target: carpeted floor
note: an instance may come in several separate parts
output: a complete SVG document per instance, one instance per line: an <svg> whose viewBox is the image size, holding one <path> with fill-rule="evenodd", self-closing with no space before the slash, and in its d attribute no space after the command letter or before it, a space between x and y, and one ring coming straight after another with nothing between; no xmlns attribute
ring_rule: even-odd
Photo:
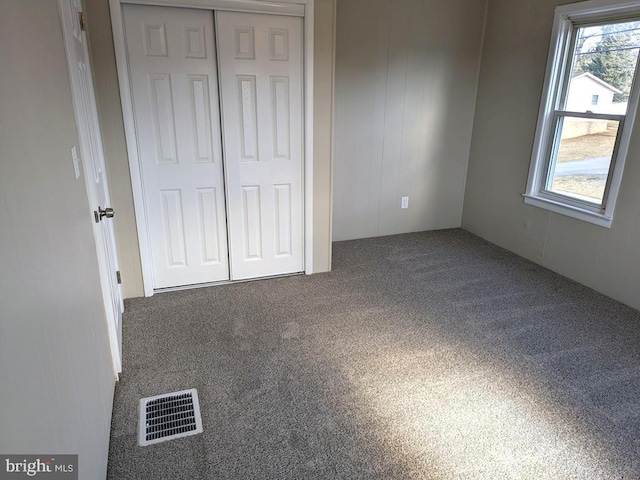
<svg viewBox="0 0 640 480"><path fill-rule="evenodd" d="M640 479L640 313L458 229L337 243L333 246L333 272L184 291L127 301L124 323L124 371L116 388L108 478L112 479ZM137 447L137 408L140 397L197 387L205 426L202 434L147 447Z"/></svg>

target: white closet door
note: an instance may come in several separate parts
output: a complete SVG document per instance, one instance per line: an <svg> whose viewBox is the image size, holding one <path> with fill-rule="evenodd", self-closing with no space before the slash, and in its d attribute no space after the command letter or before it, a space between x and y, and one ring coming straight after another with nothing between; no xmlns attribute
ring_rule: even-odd
<svg viewBox="0 0 640 480"><path fill-rule="evenodd" d="M231 279L243 279L303 271L303 93L302 18L244 13L216 12L216 23L220 79L230 243Z"/></svg>
<svg viewBox="0 0 640 480"><path fill-rule="evenodd" d="M225 280L229 277L217 78L212 11L194 9L124 5L126 36L142 172L144 195L154 270L154 288L160 288Z"/></svg>

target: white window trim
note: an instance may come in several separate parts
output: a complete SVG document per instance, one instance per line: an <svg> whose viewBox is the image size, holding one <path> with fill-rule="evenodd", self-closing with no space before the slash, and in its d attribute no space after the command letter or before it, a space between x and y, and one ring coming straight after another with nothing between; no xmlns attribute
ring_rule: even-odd
<svg viewBox="0 0 640 480"><path fill-rule="evenodd" d="M143 282L144 295L148 297L154 294L151 252L143 193L137 134L134 119L132 94L129 82L129 74L124 29L123 5L129 3L190 8L297 16L303 17L304 35L304 203L304 270L307 275L314 273L313 256L314 249L313 238L313 197L314 101L314 26L315 0L109 0L116 61L130 173L131 178Z"/></svg>
<svg viewBox="0 0 640 480"><path fill-rule="evenodd" d="M524 194L524 203L607 228L611 226L622 177L640 94L639 61L636 70L636 79L632 88L617 150L617 154L603 208L592 208L577 201L569 203L565 197L559 195L555 196L543 191L547 173L548 158L556 108L556 101L564 79L568 56L571 52L571 40L573 28L576 23L586 23L598 20L617 19L636 16L640 17L640 0L627 1L611 0L592 0L556 7L546 72L526 190Z"/></svg>

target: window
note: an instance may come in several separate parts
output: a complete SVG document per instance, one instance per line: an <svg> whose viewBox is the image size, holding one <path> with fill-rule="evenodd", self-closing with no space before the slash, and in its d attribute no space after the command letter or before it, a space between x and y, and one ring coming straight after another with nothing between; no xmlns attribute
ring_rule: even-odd
<svg viewBox="0 0 640 480"><path fill-rule="evenodd" d="M591 1L557 7L545 82L525 198L526 203L606 227L610 227L621 180L639 95L636 80L636 73L640 51L640 1L619 3L612 0L591 0Z"/></svg>

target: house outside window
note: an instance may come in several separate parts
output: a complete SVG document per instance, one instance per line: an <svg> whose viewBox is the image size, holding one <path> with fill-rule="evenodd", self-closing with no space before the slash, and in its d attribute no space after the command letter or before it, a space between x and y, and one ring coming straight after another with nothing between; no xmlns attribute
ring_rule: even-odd
<svg viewBox="0 0 640 480"><path fill-rule="evenodd" d="M592 0L557 8L544 88L525 198L525 203L606 227L611 225L638 101L639 91L636 73L640 51L640 1L617 3L610 0Z"/></svg>

